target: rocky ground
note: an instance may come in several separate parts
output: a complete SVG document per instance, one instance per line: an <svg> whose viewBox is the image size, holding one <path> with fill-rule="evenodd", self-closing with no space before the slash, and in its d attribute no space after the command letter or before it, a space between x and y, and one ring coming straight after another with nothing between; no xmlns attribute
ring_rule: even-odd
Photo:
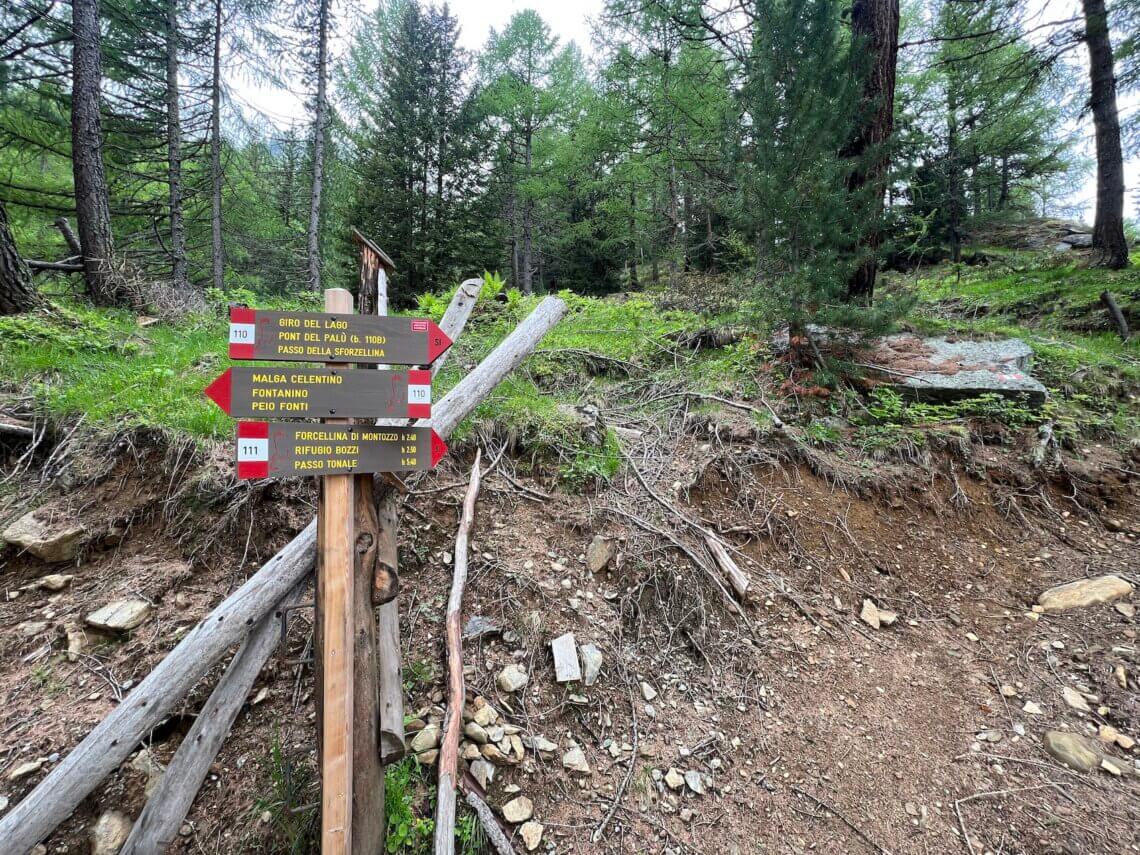
<svg viewBox="0 0 1140 855"><path fill-rule="evenodd" d="M631 424L624 468L608 487L576 494L496 449L479 501L464 610L466 699L461 757L521 851L762 853L841 852L1110 853L1140 851L1140 674L1134 601L1139 562L1136 461L1104 446L1078 449L1047 474L1029 470L1032 437L948 447L923 463L863 459L743 427L690 423L666 442ZM292 535L311 513L312 494L298 484L238 487L221 476L224 464L199 452L134 441L96 448L44 481L25 477L5 519L0 616L0 812L17 802L213 606ZM259 679L172 852L302 851L313 813L314 713L309 669L274 660ZM428 818L444 699L443 615L451 573L450 553L472 446L410 494L402 510L401 602L409 749L427 773L413 778L415 814ZM42 847L49 853L114 853L215 680L216 674ZM741 596L702 548L702 530L724 541L749 584ZM293 622L286 654L303 655L309 618L302 612ZM403 851L425 851L426 839L411 833Z"/></svg>

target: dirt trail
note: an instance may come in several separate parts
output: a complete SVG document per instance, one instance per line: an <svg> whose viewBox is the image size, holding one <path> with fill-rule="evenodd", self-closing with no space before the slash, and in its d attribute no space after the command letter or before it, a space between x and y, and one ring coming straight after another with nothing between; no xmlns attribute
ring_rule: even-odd
<svg viewBox="0 0 1140 855"><path fill-rule="evenodd" d="M521 793L532 800L544 843L558 852L797 853L808 851L934 853L973 852L1106 853L1140 851L1140 777L1135 749L1105 748L1130 775L1071 772L1041 747L1049 728L1091 734L1101 723L1140 737L1136 616L1110 604L1040 616L1029 607L1050 585L1112 572L1136 582L1140 553L1135 533L1106 531L1094 508L1123 529L1138 529L1136 481L1118 475L1121 460L1101 448L1087 454L1080 493L1030 485L1015 449L976 446L968 464L939 456L927 469L885 461L870 468L824 451L778 456L750 437L724 441L686 435L666 460L641 459L658 495L732 543L752 581L751 630L729 614L715 589L677 548L605 508L653 508L628 471L596 495L571 494L505 460L487 478L479 504L464 619L482 614L500 629L465 648L469 699L483 698L530 741L541 735L559 749L499 765L487 797L496 808ZM2 553L6 601L0 602L1 794L13 804L215 603L306 520L313 497L302 487L282 484L248 493L219 478L217 464L156 447L120 455L99 481L54 501L99 533L69 566L51 568L30 554ZM310 803L314 729L310 673L273 661L261 677L174 847L175 852L285 851L277 800ZM410 497L403 514L401 603L409 715L425 721L442 713L442 619L450 575L449 553L465 478L461 448L454 463L423 487L455 486ZM114 808L136 817L144 801L145 770L124 768L48 841L50 852L87 852L89 828L101 811ZM136 596L154 605L148 619L128 636L98 640L71 663L64 632L108 600ZM567 630L603 651L602 676L592 687L555 684L548 641ZM153 756L168 761L191 719L179 716L153 733ZM591 575L583 559L594 535L615 539L618 554L606 570ZM531 681L522 693L501 692L495 678L510 663L523 664ZM865 599L899 614L895 624L874 629L858 617ZM590 773L572 775L560 759L572 741L582 748ZM35 587L49 571L75 576L61 592ZM1095 699L1083 713L1063 700L1066 686ZM306 637L304 616L290 635L289 655L300 656ZM597 844L590 839L617 794L621 801ZM671 788L669 770L700 773L691 784ZM192 717L213 683L210 678L183 708ZM42 768L10 781L14 768L42 758Z"/></svg>

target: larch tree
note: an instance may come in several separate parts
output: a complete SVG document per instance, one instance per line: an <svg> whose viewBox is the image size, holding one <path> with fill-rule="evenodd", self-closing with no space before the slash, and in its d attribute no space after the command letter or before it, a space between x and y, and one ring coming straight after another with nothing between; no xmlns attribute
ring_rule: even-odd
<svg viewBox="0 0 1140 855"><path fill-rule="evenodd" d="M862 94L855 134L844 153L856 162L847 179L848 192L861 197L861 205L872 226L866 230L860 244L864 256L858 263L848 281L847 299L867 303L872 303L878 262L877 253L882 237L877 222L881 217L891 158L890 142L893 130L896 72L900 15L899 0L854 0L851 16L853 46L851 53L854 70L862 79Z"/></svg>
<svg viewBox="0 0 1140 855"><path fill-rule="evenodd" d="M18 252L8 219L7 210L0 200L0 315L18 314L34 308L39 302L28 266Z"/></svg>
<svg viewBox="0 0 1140 855"><path fill-rule="evenodd" d="M1118 270L1128 265L1128 250L1124 230L1124 170L1113 54L1107 13L1104 0L1082 0L1085 27L1084 38L1089 54L1090 96L1089 104L1093 117L1095 135L1097 187L1093 239L1097 265Z"/></svg>
<svg viewBox="0 0 1140 855"><path fill-rule="evenodd" d="M314 291L320 291L322 287L321 230L323 197L325 186L325 161L329 113L328 92L328 52L330 17L330 0L319 0L316 12L316 37L313 73L315 80L315 91L313 105L313 125L311 155L312 176L306 246L309 288Z"/></svg>

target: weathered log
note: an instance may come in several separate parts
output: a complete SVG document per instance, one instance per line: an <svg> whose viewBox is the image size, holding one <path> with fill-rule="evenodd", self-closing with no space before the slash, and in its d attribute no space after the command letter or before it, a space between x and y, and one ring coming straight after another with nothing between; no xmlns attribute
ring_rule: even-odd
<svg viewBox="0 0 1140 855"><path fill-rule="evenodd" d="M23 855L61 823L98 784L135 750L146 733L164 719L224 653L242 640L314 566L316 525L315 520L201 622L42 781L0 821L0 852Z"/></svg>
<svg viewBox="0 0 1140 855"><path fill-rule="evenodd" d="M379 689L380 759L384 765L398 761L405 755L403 692L402 683L401 652L399 638L399 608L397 600L393 599L378 607L377 653ZM378 561L393 568L398 566L398 496L395 491L388 489L382 493L377 510L378 522Z"/></svg>
<svg viewBox="0 0 1140 855"><path fill-rule="evenodd" d="M469 536L474 522L475 505L480 485L480 470L481 452L477 450L462 508L462 512L454 546L453 576L445 618L447 666L448 670L448 697L438 769L438 785L434 848L435 855L454 855L458 753L465 695L463 669L461 622L462 598L467 576Z"/></svg>
<svg viewBox="0 0 1140 855"><path fill-rule="evenodd" d="M712 554L718 566L724 574L739 598L743 601L746 597L749 581L748 575L744 574L720 541L710 534L703 534L706 545Z"/></svg>
<svg viewBox="0 0 1140 855"><path fill-rule="evenodd" d="M316 523L315 519L232 595L198 624L86 738L70 752L35 789L0 819L0 852L23 855L61 823L96 786L135 750L145 733L162 721L223 654L244 639L250 629L277 605L287 592L314 568ZM498 347L439 403L434 418L436 430L445 440L505 376L515 368L567 311L564 301L548 296Z"/></svg>
<svg viewBox="0 0 1140 855"><path fill-rule="evenodd" d="M280 622L275 613L263 618L238 649L219 682L170 762L157 789L149 798L119 855L157 855L165 850L175 838L220 748L262 668L280 641ZM299 601L304 585L298 585L279 604L277 613Z"/></svg>
<svg viewBox="0 0 1140 855"><path fill-rule="evenodd" d="M1127 342L1130 337L1130 330L1127 321L1112 294L1107 289L1100 294L1100 300L1105 306L1111 318L1119 336L1123 342Z"/></svg>

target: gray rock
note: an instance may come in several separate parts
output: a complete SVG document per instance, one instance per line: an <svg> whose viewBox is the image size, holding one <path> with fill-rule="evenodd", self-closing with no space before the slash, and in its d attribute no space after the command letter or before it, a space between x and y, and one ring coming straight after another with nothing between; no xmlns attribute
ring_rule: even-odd
<svg viewBox="0 0 1140 855"><path fill-rule="evenodd" d="M143 623L151 611L150 603L140 600L120 600L111 603L85 617L87 624L95 628L107 631L130 631Z"/></svg>
<svg viewBox="0 0 1140 855"><path fill-rule="evenodd" d="M588 547L586 553L586 565L588 570L593 573L598 573L607 567L616 555L617 545L614 540L606 538L601 535L595 535Z"/></svg>
<svg viewBox="0 0 1140 855"><path fill-rule="evenodd" d="M70 516L61 513L49 514L41 510L25 514L6 528L0 536L4 540L23 549L48 563L59 563L73 560L84 542L87 530L84 526L71 521Z"/></svg>
<svg viewBox="0 0 1140 855"><path fill-rule="evenodd" d="M676 791L680 791L685 785L685 777L677 768L671 768L664 774L664 782L669 789Z"/></svg>
<svg viewBox="0 0 1140 855"><path fill-rule="evenodd" d="M593 686L598 680L603 663L603 656L599 648L591 643L580 647L579 651L583 670L583 681L586 686Z"/></svg>
<svg viewBox="0 0 1140 855"><path fill-rule="evenodd" d="M493 781L495 774L495 766L487 760L481 759L472 762L470 766L470 771L479 783L485 791Z"/></svg>
<svg viewBox="0 0 1140 855"><path fill-rule="evenodd" d="M464 734L471 742L481 745L488 743L489 737L485 729L474 721L466 724L464 728Z"/></svg>
<svg viewBox="0 0 1140 855"><path fill-rule="evenodd" d="M67 587L74 578L74 576L69 574L50 574L39 579L36 586L48 591L55 592L60 591Z"/></svg>
<svg viewBox="0 0 1140 855"><path fill-rule="evenodd" d="M520 827L519 832L527 851L535 851L541 843L544 831L544 827L541 823L534 821L527 821Z"/></svg>
<svg viewBox="0 0 1140 855"><path fill-rule="evenodd" d="M42 768L44 763L43 759L38 759L33 761L29 761L19 764L10 771L8 775L9 780L17 780L28 776L37 772Z"/></svg>
<svg viewBox="0 0 1140 855"><path fill-rule="evenodd" d="M68 626L66 629L67 647L66 655L69 662L76 662L87 646L87 636L80 627Z"/></svg>
<svg viewBox="0 0 1140 855"><path fill-rule="evenodd" d="M532 736L528 741L530 746L535 752L542 754L552 754L556 752L558 748L557 744L541 735Z"/></svg>
<svg viewBox="0 0 1140 855"><path fill-rule="evenodd" d="M17 625L17 631L23 638L31 638L41 634L47 630L49 624L45 621L26 621Z"/></svg>
<svg viewBox="0 0 1140 855"><path fill-rule="evenodd" d="M106 811L98 819L91 833L91 855L117 855L125 843L130 833L133 823L126 815L117 811Z"/></svg>
<svg viewBox="0 0 1140 855"><path fill-rule="evenodd" d="M1079 735L1062 731L1048 731L1043 738L1044 746L1051 755L1067 766L1078 771L1085 772L1091 771L1099 766L1102 756L1093 742Z"/></svg>
<svg viewBox="0 0 1140 855"><path fill-rule="evenodd" d="M1074 247L1081 248L1091 248L1093 243L1093 235L1089 233L1072 233L1065 237L1065 242Z"/></svg>
<svg viewBox="0 0 1140 855"><path fill-rule="evenodd" d="M562 766L573 775L589 775L591 771L590 767L580 746L574 746L564 753L562 759Z"/></svg>
<svg viewBox="0 0 1140 855"><path fill-rule="evenodd" d="M582 677L578 656L576 641L573 633L566 633L552 640L551 647L554 661L556 682L562 683L580 681Z"/></svg>
<svg viewBox="0 0 1140 855"><path fill-rule="evenodd" d="M411 750L417 754L437 748L440 742L440 727L435 724L429 724L421 730L411 739L410 744Z"/></svg>
<svg viewBox="0 0 1140 855"><path fill-rule="evenodd" d="M516 664L512 664L505 667L498 676L497 683L500 689L506 693L513 693L523 688L528 683L529 677L526 671L521 665Z"/></svg>
<svg viewBox="0 0 1140 855"><path fill-rule="evenodd" d="M485 636L497 634L500 632L500 628L487 617L480 615L475 615L470 618L465 626L462 634L464 639L476 639Z"/></svg>
<svg viewBox="0 0 1140 855"><path fill-rule="evenodd" d="M646 702L651 702L659 695L652 685L642 680L639 685L642 696Z"/></svg>
<svg viewBox="0 0 1140 855"><path fill-rule="evenodd" d="M416 760L419 765L427 767L435 765L438 759L440 752L438 749L431 749L415 755Z"/></svg>
<svg viewBox="0 0 1140 855"><path fill-rule="evenodd" d="M131 768L145 776L146 781L144 791L145 797L150 798L157 789L165 772L165 768L149 749L143 749L137 753L130 763Z"/></svg>
<svg viewBox="0 0 1140 855"><path fill-rule="evenodd" d="M702 795L706 792L701 774L695 770L687 770L684 774L684 782L692 792L698 795Z"/></svg>
<svg viewBox="0 0 1140 855"><path fill-rule="evenodd" d="M519 796L502 806L502 814L505 820L513 824L523 823L530 819L533 814L533 804L531 800L524 796Z"/></svg>

